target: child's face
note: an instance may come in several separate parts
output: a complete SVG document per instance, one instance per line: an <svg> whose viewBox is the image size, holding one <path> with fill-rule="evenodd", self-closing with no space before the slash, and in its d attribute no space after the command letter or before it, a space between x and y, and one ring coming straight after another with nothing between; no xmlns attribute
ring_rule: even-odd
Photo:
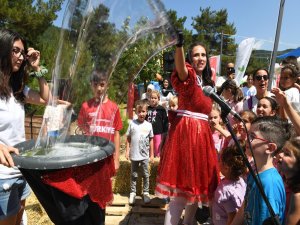
<svg viewBox="0 0 300 225"><path fill-rule="evenodd" d="M210 113L209 116L209 123L213 126L219 124L220 124L221 120L220 113L219 111L213 109Z"/></svg>
<svg viewBox="0 0 300 225"><path fill-rule="evenodd" d="M137 113L138 119L141 123L142 122L145 120L147 113L147 106L138 106L136 110L136 115Z"/></svg>
<svg viewBox="0 0 300 225"><path fill-rule="evenodd" d="M292 87L293 87L294 83L296 82L296 78L293 78L292 75L292 71L290 69L286 69L282 71L280 76L280 80L279 82L281 87L285 88L283 89L288 89Z"/></svg>
<svg viewBox="0 0 300 225"><path fill-rule="evenodd" d="M256 109L257 116L261 117L264 116L273 116L277 113L273 110L272 111L271 102L264 98L260 100L257 106L257 111Z"/></svg>
<svg viewBox="0 0 300 225"><path fill-rule="evenodd" d="M293 152L287 148L284 147L282 150L283 151L278 154L278 167L280 171L284 173L285 177L288 178L292 177L298 172L296 168L297 162L297 160Z"/></svg>
<svg viewBox="0 0 300 225"><path fill-rule="evenodd" d="M104 94L106 90L107 86L107 82L105 81L101 81L97 82L93 81L91 84L92 87L93 95L96 99L100 100L100 99Z"/></svg>
<svg viewBox="0 0 300 225"><path fill-rule="evenodd" d="M178 108L178 103L177 105L174 101L170 101L169 106L171 110L177 110Z"/></svg>
<svg viewBox="0 0 300 225"><path fill-rule="evenodd" d="M222 92L221 96L222 95L226 100L233 98L231 97L233 96L230 88L225 89L227 88L225 88Z"/></svg>
<svg viewBox="0 0 300 225"><path fill-rule="evenodd" d="M254 126L251 126L249 134L250 142L253 152L253 156L257 159L261 158L265 155L268 148L269 148L268 144L269 146L270 141L266 140L256 128L255 124ZM249 151L248 147L247 146L247 150Z"/></svg>
<svg viewBox="0 0 300 225"><path fill-rule="evenodd" d="M253 85L253 76L248 76L247 79L247 84L249 87Z"/></svg>
<svg viewBox="0 0 300 225"><path fill-rule="evenodd" d="M249 116L247 114L243 114L241 117L244 122L247 129L249 131L251 127L251 124ZM238 133L242 134L240 135L246 134L246 131L244 126L242 122L241 121L237 121L237 129Z"/></svg>
<svg viewBox="0 0 300 225"><path fill-rule="evenodd" d="M169 84L168 80L164 80L163 83L164 88L167 89L169 85Z"/></svg>
<svg viewBox="0 0 300 225"><path fill-rule="evenodd" d="M159 102L159 99L156 93L151 93L150 104L152 107L155 106L157 106Z"/></svg>

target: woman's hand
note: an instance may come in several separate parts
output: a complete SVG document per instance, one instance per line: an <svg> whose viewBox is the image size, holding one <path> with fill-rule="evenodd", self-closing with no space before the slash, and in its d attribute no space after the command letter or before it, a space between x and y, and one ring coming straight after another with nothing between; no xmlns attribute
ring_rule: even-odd
<svg viewBox="0 0 300 225"><path fill-rule="evenodd" d="M40 62L40 52L36 50L33 48L28 48L27 56L27 60L29 64L33 69L33 70L38 72L40 70L39 66Z"/></svg>
<svg viewBox="0 0 300 225"><path fill-rule="evenodd" d="M18 149L14 148L15 147L8 146L1 144L0 145L0 164L2 164L9 167L13 167L14 165L14 163L10 153L12 153L19 154L19 153Z"/></svg>

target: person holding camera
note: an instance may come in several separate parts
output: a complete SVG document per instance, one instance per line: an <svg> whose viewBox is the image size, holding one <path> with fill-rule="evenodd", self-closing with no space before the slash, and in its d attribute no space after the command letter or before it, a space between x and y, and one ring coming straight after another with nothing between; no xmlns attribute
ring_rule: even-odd
<svg viewBox="0 0 300 225"><path fill-rule="evenodd" d="M221 76L217 78L215 87L216 85L217 90L219 90L219 89L226 80L234 80L235 76L235 70L234 66L235 67L234 63L230 62L228 64L227 62L226 70L226 74L225 76Z"/></svg>

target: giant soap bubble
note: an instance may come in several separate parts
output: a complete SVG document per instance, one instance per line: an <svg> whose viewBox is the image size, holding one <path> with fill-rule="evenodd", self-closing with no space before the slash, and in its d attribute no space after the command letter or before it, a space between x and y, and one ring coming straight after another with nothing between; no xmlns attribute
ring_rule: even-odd
<svg viewBox="0 0 300 225"><path fill-rule="evenodd" d="M92 106L97 108L96 112L88 114L81 115L83 120L81 129L83 136L69 138L69 132L70 122L73 109L80 115L80 110L82 103L94 97L93 96L90 77L94 70L107 75L109 87L106 91L109 98L113 98L118 103L126 102L126 94L129 83L134 81L145 64L155 55L176 42L174 31L168 20L164 7L159 0L107 0L103 1L97 0L71 0L63 3L65 8L55 60L55 65L52 69L52 97L47 107L39 137L36 143L32 141L23 145L18 145L22 155L13 157L17 166L26 169L58 169L82 165L100 160L112 154L114 150L113 141L114 118L118 112L101 110L105 103L102 98L93 102ZM63 101L70 102L71 106L63 105ZM52 131L50 127L56 124L56 130ZM94 138L100 134L106 133L100 138ZM115 88L120 88L121 92L116 92Z"/></svg>

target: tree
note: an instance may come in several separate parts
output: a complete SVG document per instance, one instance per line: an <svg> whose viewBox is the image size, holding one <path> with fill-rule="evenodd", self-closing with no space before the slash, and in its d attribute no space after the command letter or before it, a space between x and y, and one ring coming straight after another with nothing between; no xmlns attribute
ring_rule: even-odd
<svg viewBox="0 0 300 225"><path fill-rule="evenodd" d="M236 35L236 28L234 27L234 23L228 23L228 14L226 9L222 9L218 11L211 10L210 7L204 9L200 7L200 15L196 16L197 17L192 17L193 21L192 26L196 30L197 34L193 35L193 40L200 41L207 45L210 50L210 54L215 55L220 55L222 37L223 38L222 53L226 55L231 55L235 53L237 45L234 43L234 39L230 35Z"/></svg>
<svg viewBox="0 0 300 225"><path fill-rule="evenodd" d="M50 0L46 1L40 0L0 0L0 28L7 28L18 31L21 34L27 39L30 45L35 44L36 42L36 38L42 34L52 23L57 17L56 13L61 9L61 5L64 0Z"/></svg>

